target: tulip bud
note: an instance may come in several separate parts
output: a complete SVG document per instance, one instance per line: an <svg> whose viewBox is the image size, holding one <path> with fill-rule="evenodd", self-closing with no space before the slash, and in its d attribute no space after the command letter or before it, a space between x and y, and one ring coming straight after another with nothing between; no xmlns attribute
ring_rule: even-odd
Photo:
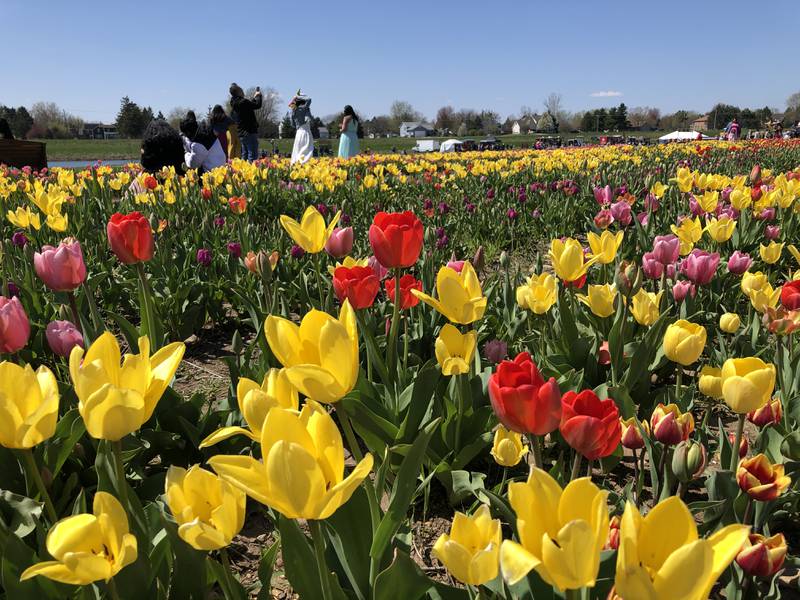
<svg viewBox="0 0 800 600"><path fill-rule="evenodd" d="M603 548L603 550L617 550L619 546L620 536L620 528L621 520L619 516L615 515L609 520L609 528L607 538Z"/></svg>
<svg viewBox="0 0 800 600"><path fill-rule="evenodd" d="M768 425L780 423L782 419L782 404L780 398L776 396L762 407L752 412L748 413L748 419L755 425L759 427L764 427Z"/></svg>
<svg viewBox="0 0 800 600"><path fill-rule="evenodd" d="M731 334L736 332L739 328L741 324L740 318L737 313L732 313L728 312L721 315L719 323L720 328L723 332Z"/></svg>
<svg viewBox="0 0 800 600"><path fill-rule="evenodd" d="M510 260L508 255L506 251L502 251L500 255L499 260L501 267L505 269L510 265Z"/></svg>
<svg viewBox="0 0 800 600"><path fill-rule="evenodd" d="M738 455L740 459L744 459L747 455L749 450L749 443L745 435L743 435L740 441L740 445ZM728 435L728 440L732 447L735 443L735 434L731 432Z"/></svg>
<svg viewBox="0 0 800 600"><path fill-rule="evenodd" d="M764 454L759 454L751 458L743 460L739 463L736 476L740 489L753 499L759 501L771 501L777 499L787 488L791 482L791 478L785 475L783 464L772 464Z"/></svg>
<svg viewBox="0 0 800 600"><path fill-rule="evenodd" d="M637 263L629 261L622 261L619 265L615 275L615 283L620 293L626 297L631 297L641 288L642 284L643 274L641 269Z"/></svg>
<svg viewBox="0 0 800 600"><path fill-rule="evenodd" d="M477 273L480 274L485 266L485 254L483 245L480 245L476 251L472 260L472 264Z"/></svg>
<svg viewBox="0 0 800 600"><path fill-rule="evenodd" d="M751 533L744 547L736 557L736 562L744 572L751 576L770 577L779 571L783 565L787 552L787 545L784 535L780 533L768 538L759 534Z"/></svg>
<svg viewBox="0 0 800 600"><path fill-rule="evenodd" d="M244 346L243 341L241 335L237 329L234 333L232 338L231 347L232 352L235 356L239 356L243 352Z"/></svg>
<svg viewBox="0 0 800 600"><path fill-rule="evenodd" d="M751 173L750 171L749 178L750 184L754 186L758 186L761 180L761 170L760 165L757 164L752 167Z"/></svg>
<svg viewBox="0 0 800 600"><path fill-rule="evenodd" d="M498 339L494 339L487 342L484 346L484 356L491 364L498 364L508 356L508 346L506 342Z"/></svg>
<svg viewBox="0 0 800 600"><path fill-rule="evenodd" d="M683 483L687 483L701 475L705 468L707 461L707 453L703 444L695 440L687 440L679 443L675 448L672 461L672 472L679 481Z"/></svg>
<svg viewBox="0 0 800 600"><path fill-rule="evenodd" d="M260 275L263 281L267 284L271 283L272 278L273 264L272 266L271 256L268 256L265 252L261 251L256 255L256 266L258 274Z"/></svg>

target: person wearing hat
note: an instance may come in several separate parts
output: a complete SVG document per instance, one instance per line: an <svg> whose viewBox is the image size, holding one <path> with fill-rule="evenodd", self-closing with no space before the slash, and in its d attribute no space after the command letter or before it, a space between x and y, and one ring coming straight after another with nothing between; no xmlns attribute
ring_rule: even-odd
<svg viewBox="0 0 800 600"><path fill-rule="evenodd" d="M234 119L237 123L238 136L241 142L241 159L252 161L258 159L258 122L254 112L262 107L262 94L258 86L252 99L246 98L243 90L238 84L232 83L229 89L231 98L230 102Z"/></svg>
<svg viewBox="0 0 800 600"><path fill-rule="evenodd" d="M307 162L313 155L314 146L311 126L313 118L310 112L310 108L311 98L302 94L299 89L297 93L290 102L289 106L292 112L291 118L296 131L291 160L292 165L298 162L303 163Z"/></svg>

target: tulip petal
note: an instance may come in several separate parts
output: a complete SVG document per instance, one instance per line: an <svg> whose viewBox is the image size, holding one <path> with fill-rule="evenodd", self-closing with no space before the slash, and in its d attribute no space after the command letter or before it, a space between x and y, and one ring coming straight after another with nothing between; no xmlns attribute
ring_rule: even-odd
<svg viewBox="0 0 800 600"><path fill-rule="evenodd" d="M248 496L265 505L273 505L264 465L250 456L217 455L209 459L208 463L221 478L245 492Z"/></svg>
<svg viewBox="0 0 800 600"><path fill-rule="evenodd" d="M304 395L315 401L323 403L334 403L341 399L349 390L343 389L334 375L318 366L313 364L305 364L287 368L286 372L290 382Z"/></svg>
<svg viewBox="0 0 800 600"><path fill-rule="evenodd" d="M301 352L301 347L299 327L287 319L270 315L265 322L265 335L271 350L284 367L290 367L304 362Z"/></svg>
<svg viewBox="0 0 800 600"><path fill-rule="evenodd" d="M503 540L500 550L500 566L504 579L511 585L515 584L523 578L532 570L541 565L541 560L528 551L526 548L519 544L510 540Z"/></svg>
<svg viewBox="0 0 800 600"><path fill-rule="evenodd" d="M109 493L103 492L96 492L93 502L93 511L97 518L102 534L103 538L108 549L114 556L118 555L122 545L122 537L129 532L129 525L127 516L125 510L117 499Z"/></svg>
<svg viewBox="0 0 800 600"><path fill-rule="evenodd" d="M653 572L658 571L670 555L678 549L698 539L697 529L691 513L684 503L676 496L672 496L666 500L658 503L647 515L642 521L638 537L639 561Z"/></svg>
<svg viewBox="0 0 800 600"><path fill-rule="evenodd" d="M316 449L316 454L318 462L323 471L326 480L335 484L341 481L344 473L344 452L342 440L339 430L330 415L322 408L317 405L318 408L312 412L306 424L306 429L312 440Z"/></svg>
<svg viewBox="0 0 800 600"><path fill-rule="evenodd" d="M79 402L79 411L83 418L88 432L93 438L117 441L126 435L140 428L144 421L144 399L141 394L134 390L118 388L106 383L96 392L87 398L86 402Z"/></svg>
<svg viewBox="0 0 800 600"><path fill-rule="evenodd" d="M153 412L157 403L172 380L184 355L186 347L183 343L178 342L167 345L150 358L151 375L152 379L145 395L146 410L145 421L149 419Z"/></svg>
<svg viewBox="0 0 800 600"><path fill-rule="evenodd" d="M229 542L221 532L196 519L196 520L180 525L178 529L179 536L189 545L198 550L207 551L216 550L227 546Z"/></svg>
<svg viewBox="0 0 800 600"><path fill-rule="evenodd" d="M710 578L713 558L710 544L705 540L696 540L680 547L667 556L661 568L656 571L653 580L653 586L659 598L678 598L697 599L701 598L701 591L708 585L709 590L713 582L707 583Z"/></svg>
<svg viewBox="0 0 800 600"><path fill-rule="evenodd" d="M536 571L546 580L549 578L560 590L594 586L599 566L599 552L595 553L592 548L595 540L592 528L589 523L583 520L574 520L565 524L563 528L559 531L555 541L545 534L542 541L542 564Z"/></svg>
<svg viewBox="0 0 800 600"><path fill-rule="evenodd" d="M468 550L461 544L453 540L447 534L443 534L437 540L432 550L432 554L445 566L450 574L459 581L468 585L477 584L472 579L470 572L470 563L473 557Z"/></svg>
<svg viewBox="0 0 800 600"><path fill-rule="evenodd" d="M95 515L85 513L68 517L57 522L49 531L46 540L46 545L48 553L58 560L62 560L67 553L82 550L90 552L94 549L101 550L103 545L102 531Z"/></svg>
<svg viewBox="0 0 800 600"><path fill-rule="evenodd" d="M259 441L259 438L249 430L238 426L230 426L221 428L210 434L200 443L199 448L204 448L212 446L232 437L239 435L244 435L255 441Z"/></svg>
<svg viewBox="0 0 800 600"><path fill-rule="evenodd" d="M317 512L319 516L314 518L324 519L334 514L339 507L348 501L355 490L369 474L373 466L373 458L371 454L367 454L356 466L344 480L332 487L318 504L319 508Z"/></svg>
<svg viewBox="0 0 800 600"><path fill-rule="evenodd" d="M111 575L111 568L106 558L80 553L80 564L76 556L71 562L74 566L80 565L80 569L71 569L65 564L55 561L40 562L31 566L21 574L20 582L36 576L43 576L55 581L72 585L87 585L96 581L109 579Z"/></svg>
<svg viewBox="0 0 800 600"><path fill-rule="evenodd" d="M714 583L735 558L744 545L749 533L749 526L734 524L724 527L708 537L707 541L710 545L713 554L711 572L706 586L700 597L707 598L710 594Z"/></svg>
<svg viewBox="0 0 800 600"><path fill-rule="evenodd" d="M313 245L312 241L303 228L301 224L286 215L280 215L280 222L284 229L289 235L295 243L308 252L312 252ZM305 221L305 214L303 219Z"/></svg>
<svg viewBox="0 0 800 600"><path fill-rule="evenodd" d="M270 500L268 504L289 518L321 519L329 515L321 516L315 508L320 499L327 496L325 491L327 486L323 473L314 455L298 443L284 440L279 440L271 447L265 459L266 475L270 491Z"/></svg>

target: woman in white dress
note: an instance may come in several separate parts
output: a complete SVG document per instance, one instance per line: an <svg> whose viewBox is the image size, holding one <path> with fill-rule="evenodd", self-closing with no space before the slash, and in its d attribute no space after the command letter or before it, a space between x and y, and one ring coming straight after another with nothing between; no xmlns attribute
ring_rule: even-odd
<svg viewBox="0 0 800 600"><path fill-rule="evenodd" d="M312 117L310 110L311 97L302 95L298 89L298 92L289 104L292 111L292 121L296 131L291 160L291 164L307 162L313 155L313 137L311 129Z"/></svg>

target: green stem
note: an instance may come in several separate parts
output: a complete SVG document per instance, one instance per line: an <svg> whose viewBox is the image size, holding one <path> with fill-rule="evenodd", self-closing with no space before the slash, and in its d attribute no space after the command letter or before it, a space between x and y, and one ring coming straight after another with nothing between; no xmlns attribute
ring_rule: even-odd
<svg viewBox="0 0 800 600"><path fill-rule="evenodd" d="M89 308L96 334L99 334L104 328L103 322L95 301L93 291L87 282L84 282L83 289ZM85 344L88 345L91 340L85 340Z"/></svg>
<svg viewBox="0 0 800 600"><path fill-rule="evenodd" d="M743 524L748 525L750 524L751 514L752 516L753 501L752 497L748 497L748 499L743 519Z"/></svg>
<svg viewBox="0 0 800 600"><path fill-rule="evenodd" d="M399 327L400 309L401 296L400 285L401 269L393 269L395 283L393 311L389 337L387 343L387 369L392 380L396 382L397 374L397 340Z"/></svg>
<svg viewBox="0 0 800 600"><path fill-rule="evenodd" d="M542 452L541 440L539 436L531 434L529 435L529 439L532 449L534 467L541 469L545 468L544 467Z"/></svg>
<svg viewBox="0 0 800 600"><path fill-rule="evenodd" d="M232 597L235 595L233 594L235 578L232 571L230 563L229 556L225 547L222 547L219 552L226 581L226 585L225 596L228 597L228 593L230 592Z"/></svg>
<svg viewBox="0 0 800 600"><path fill-rule="evenodd" d="M107 586L108 590L112 599L113 600L121 600L117 590L115 582L113 577L108 581Z"/></svg>
<svg viewBox="0 0 800 600"><path fill-rule="evenodd" d="M746 415L744 413L739 415L735 437L735 441L731 456L730 469L735 475L739 459L739 450L743 433Z"/></svg>
<svg viewBox="0 0 800 600"><path fill-rule="evenodd" d="M683 371L683 367L678 363L676 370L676 402L683 411L683 405L681 402L682 391Z"/></svg>
<svg viewBox="0 0 800 600"><path fill-rule="evenodd" d="M322 592L323 600L333 600L333 598L328 570L325 557L325 543L323 535L322 526L319 520L308 520L314 547L317 566Z"/></svg>
<svg viewBox="0 0 800 600"><path fill-rule="evenodd" d="M565 590L565 600L581 600L582 596L582 588L580 589L569 589Z"/></svg>
<svg viewBox="0 0 800 600"><path fill-rule="evenodd" d="M580 473L580 469L582 457L580 453L576 451L575 456L573 463L571 472L570 481L578 478Z"/></svg>
<svg viewBox="0 0 800 600"><path fill-rule="evenodd" d="M46 512L51 524L55 523L58 519L54 506L45 486L31 449L25 449L21 451L24 458L25 466L44 503Z"/></svg>
<svg viewBox="0 0 800 600"><path fill-rule="evenodd" d="M72 317L75 326L81 333L85 339L87 337L82 325L76 299L74 292L69 291L67 294Z"/></svg>
<svg viewBox="0 0 800 600"><path fill-rule="evenodd" d="M122 445L120 440L111 442L113 451L119 499L122 504L124 509L128 512L129 508L127 489L127 485L123 460L122 455Z"/></svg>
<svg viewBox="0 0 800 600"><path fill-rule="evenodd" d="M319 306L320 304L319 310L324 311L325 310L324 299L322 287L322 280L320 270L320 253L316 253L313 260L317 284L318 288Z"/></svg>
<svg viewBox="0 0 800 600"><path fill-rule="evenodd" d="M155 324L150 289L142 261L136 264L137 274L141 283L143 292L143 307L144 315L142 320L146 323L145 332L149 339L151 347L151 351L154 352L160 348L162 340L156 339Z"/></svg>

